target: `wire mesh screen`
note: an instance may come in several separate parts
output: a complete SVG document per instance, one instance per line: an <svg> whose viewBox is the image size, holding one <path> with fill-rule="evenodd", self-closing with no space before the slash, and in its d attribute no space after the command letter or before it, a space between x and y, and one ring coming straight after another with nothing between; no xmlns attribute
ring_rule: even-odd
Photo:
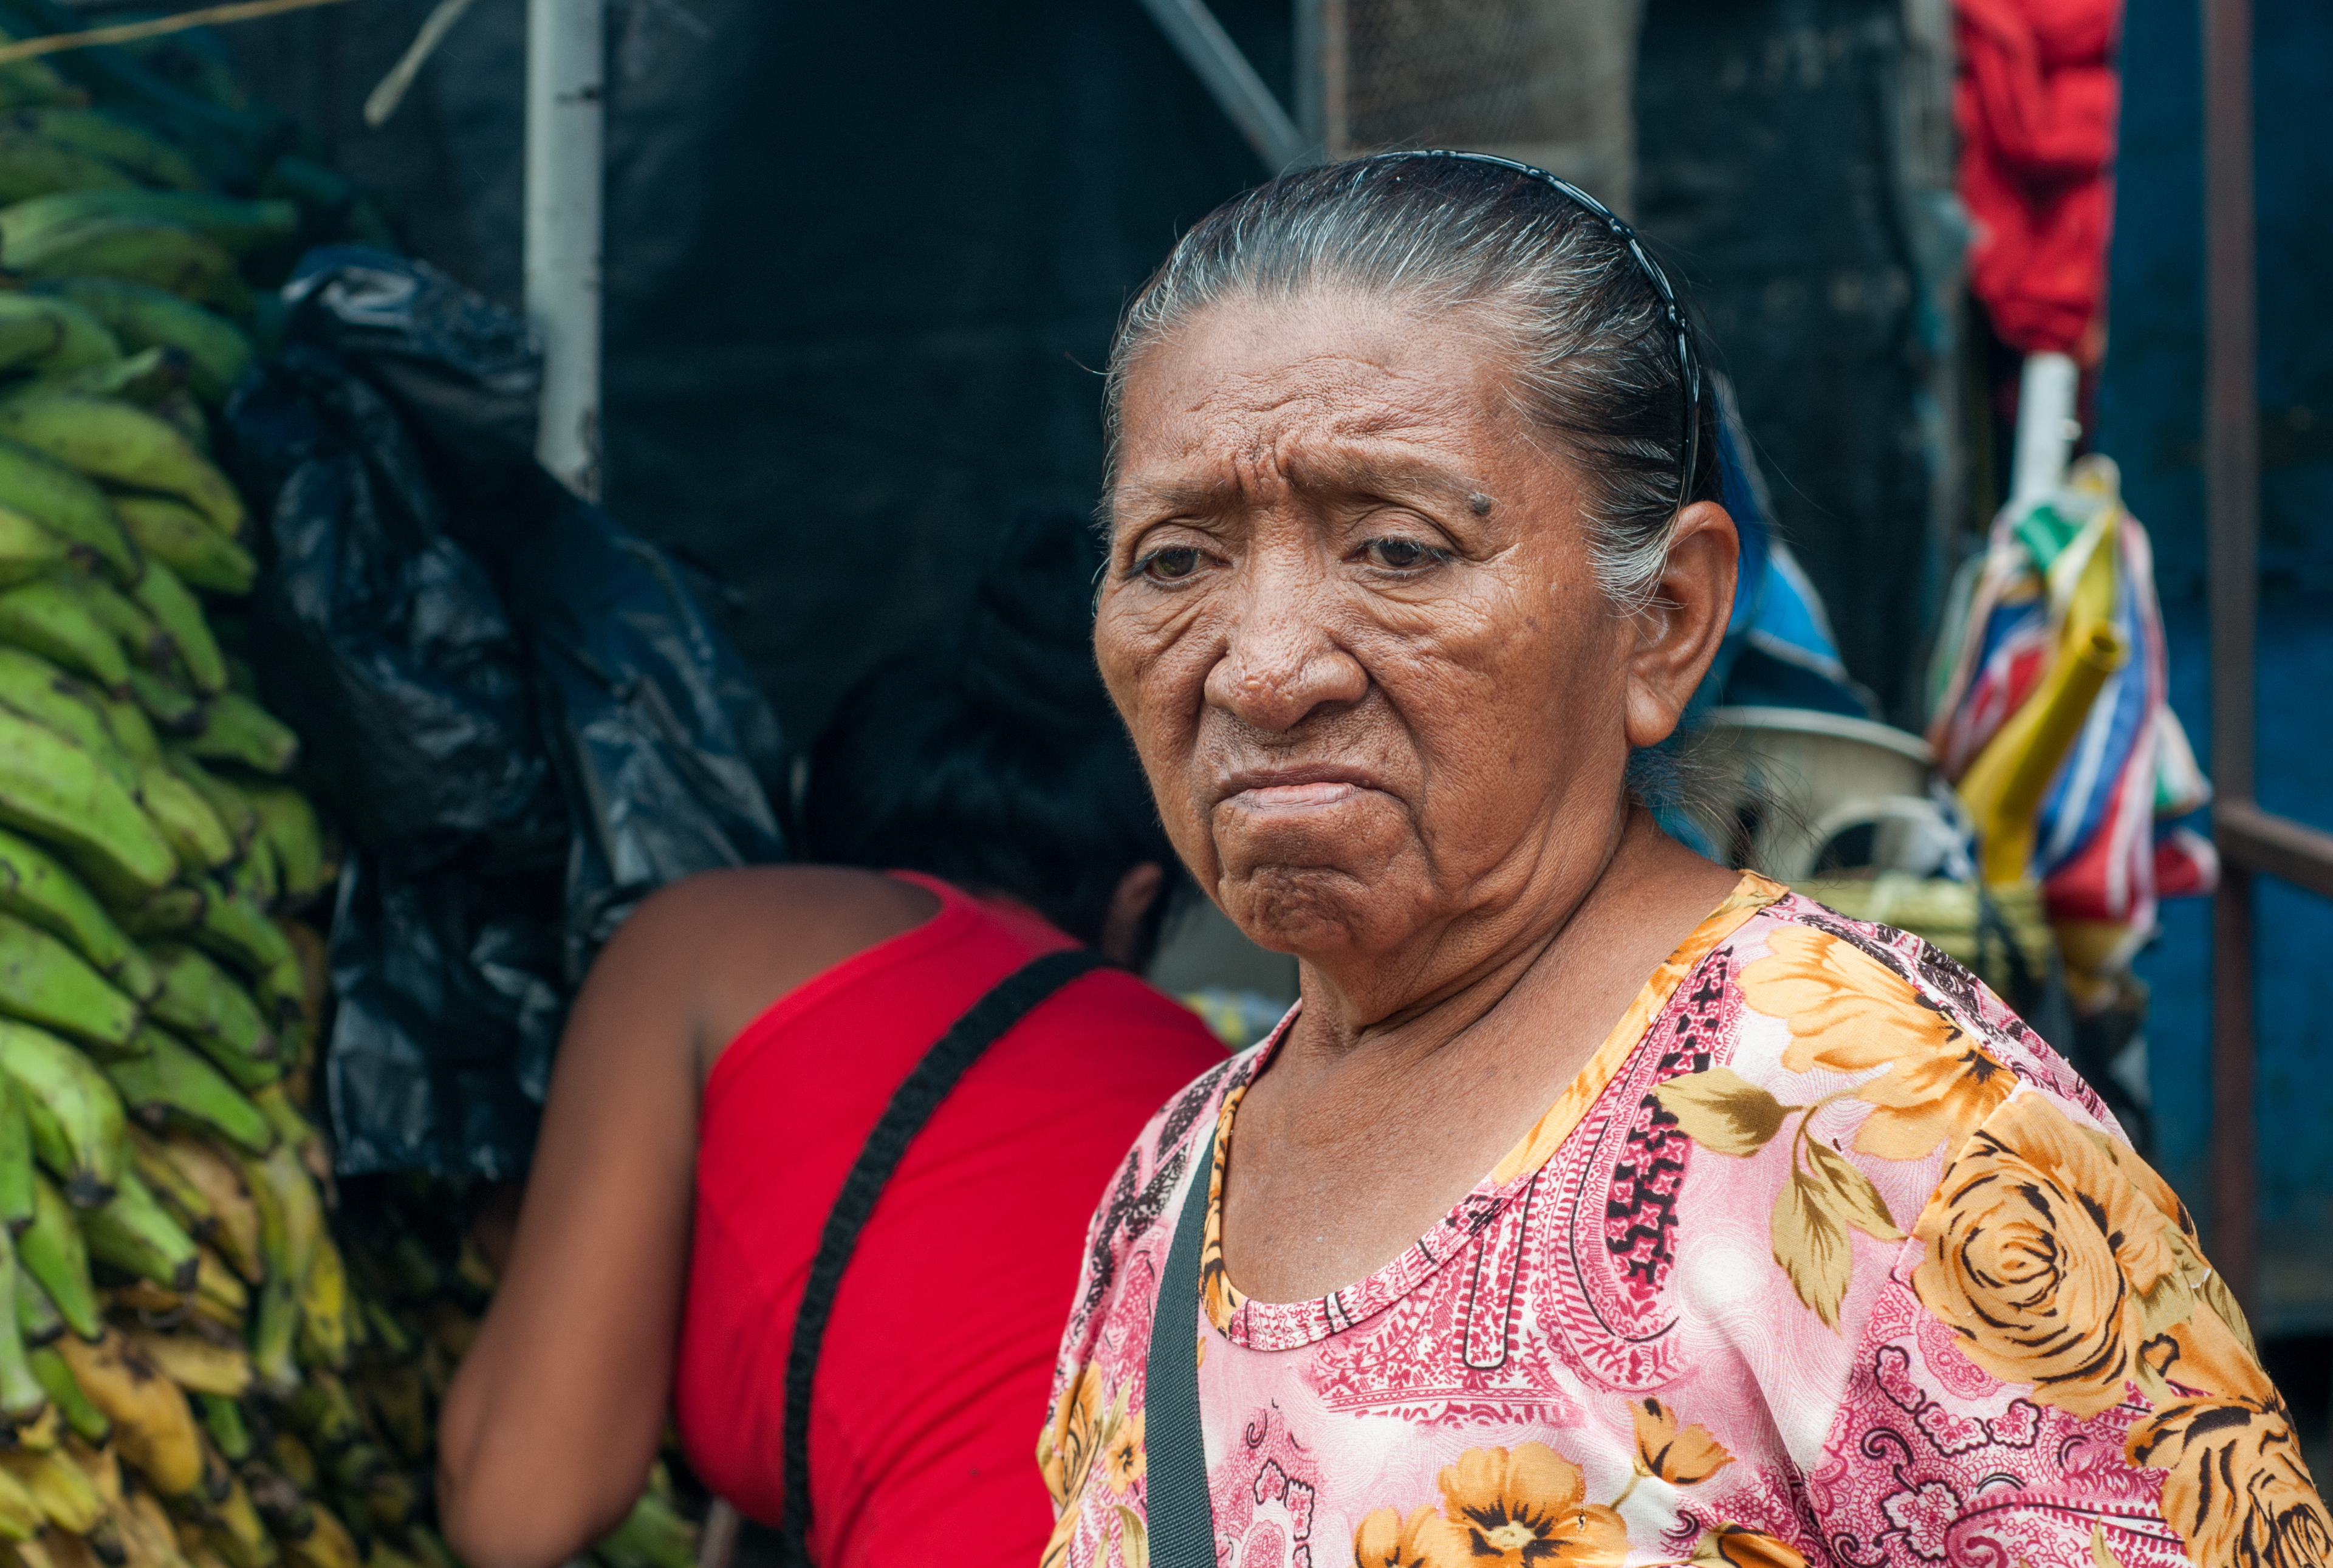
<svg viewBox="0 0 2333 1568"><path fill-rule="evenodd" d="M1323 139L1332 158L1400 146L1447 146L1497 152L1537 164L1576 181L1625 211L1634 168L1630 91L1642 0L1319 0Z"/></svg>

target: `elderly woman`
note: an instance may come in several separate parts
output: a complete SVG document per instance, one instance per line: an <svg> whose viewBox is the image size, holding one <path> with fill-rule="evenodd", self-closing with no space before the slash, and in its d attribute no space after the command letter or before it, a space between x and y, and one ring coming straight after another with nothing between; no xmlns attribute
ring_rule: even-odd
<svg viewBox="0 0 2333 1568"><path fill-rule="evenodd" d="M2288 1564L2327 1561L2333 1539L2282 1404L2178 1199L2128 1149L2095 1094L1999 1000L1941 952L1704 861L1666 836L1631 791L1632 757L1668 737L1723 632L1737 544L1718 496L1715 422L1671 287L1616 217L1538 170L1472 155L1398 154L1290 175L1222 208L1191 232L1130 309L1111 361L1110 567L1099 602L1096 649L1180 856L1243 931L1301 960L1302 1003L1270 1041L1194 1082L1141 1135L1098 1217L1038 1452L1060 1514L1047 1559L1085 1568L1657 1563Z"/></svg>

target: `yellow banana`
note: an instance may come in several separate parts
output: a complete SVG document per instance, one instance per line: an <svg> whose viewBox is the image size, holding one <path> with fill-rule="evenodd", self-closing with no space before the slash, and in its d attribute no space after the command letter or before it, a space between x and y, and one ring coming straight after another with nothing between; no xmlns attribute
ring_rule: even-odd
<svg viewBox="0 0 2333 1568"><path fill-rule="evenodd" d="M155 1366L182 1389L191 1393L239 1399L253 1387L253 1370L248 1353L240 1348L216 1344L197 1335L137 1331L127 1335Z"/></svg>
<svg viewBox="0 0 2333 1568"><path fill-rule="evenodd" d="M243 502L231 483L180 432L147 411L117 400L54 392L28 394L0 402L0 435L45 453L84 474L115 486L178 496L195 508L229 539L239 537L246 520Z"/></svg>
<svg viewBox="0 0 2333 1568"><path fill-rule="evenodd" d="M37 1158L61 1178L65 1198L78 1207L95 1207L110 1197L129 1164L122 1102L98 1066L80 1051L43 1031L13 1020L0 1019L0 1070L22 1091Z"/></svg>
<svg viewBox="0 0 2333 1568"><path fill-rule="evenodd" d="M57 1346L84 1394L114 1425L116 1447L121 1457L167 1498L192 1493L204 1478L204 1445L182 1391L118 1332L110 1331L94 1345L68 1335Z"/></svg>
<svg viewBox="0 0 2333 1568"><path fill-rule="evenodd" d="M46 851L16 834L0 829L0 909L64 940L121 992L136 1001L151 999L160 981L145 957L79 879Z"/></svg>
<svg viewBox="0 0 2333 1568"><path fill-rule="evenodd" d="M0 640L22 647L95 681L116 695L129 690L130 667L118 638L100 619L82 594L62 579L31 581L0 592Z"/></svg>
<svg viewBox="0 0 2333 1568"><path fill-rule="evenodd" d="M313 1527L303 1536L283 1542L285 1558L298 1568L364 1568L347 1527L326 1505L312 1503Z"/></svg>
<svg viewBox="0 0 2333 1568"><path fill-rule="evenodd" d="M226 1493L206 1512L206 1538L232 1568L268 1568L278 1560L278 1548L267 1531L241 1480L229 1476Z"/></svg>
<svg viewBox="0 0 2333 1568"><path fill-rule="evenodd" d="M0 1452L0 1468L29 1493L46 1519L70 1534L87 1536L106 1514L106 1504L88 1475L67 1456L53 1448L45 1453Z"/></svg>
<svg viewBox="0 0 2333 1568"><path fill-rule="evenodd" d="M321 1200L295 1147L283 1140L264 1159L245 1160L244 1168L262 1217L263 1250L267 1259L267 1278L260 1289L252 1342L254 1366L264 1390L281 1399L302 1384L293 1355L301 1320L301 1298L309 1271L313 1266L323 1228ZM312 1375L305 1387L312 1390L322 1373Z"/></svg>
<svg viewBox="0 0 2333 1568"><path fill-rule="evenodd" d="M328 1187L333 1178L329 1150L319 1130L292 1101L282 1084L272 1084L252 1092L249 1099L268 1119L284 1142L297 1153L296 1165L304 1170L314 1185L306 1188L305 1202L317 1203L318 1188ZM321 1234L321 1210L317 1225Z"/></svg>
<svg viewBox="0 0 2333 1568"><path fill-rule="evenodd" d="M101 897L139 898L159 890L175 877L178 861L169 843L131 794L87 752L36 723L0 710L0 822L47 840L59 848Z"/></svg>
<svg viewBox="0 0 2333 1568"><path fill-rule="evenodd" d="M349 1283L343 1260L328 1232L318 1236L315 1255L300 1294L301 1322L297 1342L301 1361L311 1368L321 1366L338 1371L347 1371L350 1352Z"/></svg>
<svg viewBox="0 0 2333 1568"><path fill-rule="evenodd" d="M314 1369L281 1402L282 1416L312 1454L331 1455L345 1451L364 1439L363 1419L341 1378L326 1369Z"/></svg>
<svg viewBox="0 0 2333 1568"><path fill-rule="evenodd" d="M30 1554L30 1548L45 1529L48 1521L29 1490L13 1475L0 1469L0 1540L7 1541L24 1558L29 1568L42 1560Z"/></svg>
<svg viewBox="0 0 2333 1568"><path fill-rule="evenodd" d="M216 1247L224 1259L245 1280L254 1283L265 1277L265 1265L260 1251L260 1215L239 1164L199 1135L177 1130L158 1137L132 1127L130 1138L134 1165L156 1192L197 1237Z"/></svg>
<svg viewBox="0 0 2333 1568"><path fill-rule="evenodd" d="M0 912L0 1013L77 1038L101 1053L129 1052L142 1017L139 1005L115 988L65 942L30 923Z"/></svg>
<svg viewBox="0 0 2333 1568"><path fill-rule="evenodd" d="M104 1070L124 1103L150 1126L159 1126L174 1118L216 1131L242 1150L263 1154L280 1140L270 1120L202 1056L162 1029L150 1025L141 1031L138 1041L146 1048L143 1055L107 1063Z"/></svg>
<svg viewBox="0 0 2333 1568"><path fill-rule="evenodd" d="M242 1335L245 1331L250 1303L249 1291L239 1277L210 1248L199 1248L197 1278L193 1304L196 1311Z"/></svg>
<svg viewBox="0 0 2333 1568"><path fill-rule="evenodd" d="M140 554L103 492L91 479L46 454L16 442L0 439L0 503L21 512L72 544L91 552L117 582L134 582L144 568Z"/></svg>
<svg viewBox="0 0 2333 1568"><path fill-rule="evenodd" d="M151 1492L141 1489L126 1495L116 1511L128 1559L123 1568L190 1568L180 1552L168 1515Z"/></svg>
<svg viewBox="0 0 2333 1568"><path fill-rule="evenodd" d="M194 1292L200 1269L197 1244L163 1208L133 1169L124 1169L118 1178L118 1190L110 1201L82 1217L82 1230L92 1259L181 1294Z"/></svg>
<svg viewBox="0 0 2333 1568"><path fill-rule="evenodd" d="M175 497L123 492L113 496L112 503L121 526L150 563L164 562L190 587L238 595L248 592L256 577L256 562L245 547L225 534L202 513Z"/></svg>
<svg viewBox="0 0 2333 1568"><path fill-rule="evenodd" d="M277 1430L268 1451L270 1465L303 1494L314 1494L322 1484L318 1467L311 1450L297 1435L288 1430Z"/></svg>

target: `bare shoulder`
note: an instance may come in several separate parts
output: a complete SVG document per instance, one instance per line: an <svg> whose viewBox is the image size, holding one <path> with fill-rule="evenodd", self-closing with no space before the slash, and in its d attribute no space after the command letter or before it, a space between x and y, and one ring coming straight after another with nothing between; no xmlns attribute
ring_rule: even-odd
<svg viewBox="0 0 2333 1568"><path fill-rule="evenodd" d="M829 968L929 920L941 908L937 896L917 885L871 871L828 865L788 864L702 872L670 885L648 898L603 949L592 978L612 984L650 983L667 994L693 995L708 1058L768 1005Z"/></svg>

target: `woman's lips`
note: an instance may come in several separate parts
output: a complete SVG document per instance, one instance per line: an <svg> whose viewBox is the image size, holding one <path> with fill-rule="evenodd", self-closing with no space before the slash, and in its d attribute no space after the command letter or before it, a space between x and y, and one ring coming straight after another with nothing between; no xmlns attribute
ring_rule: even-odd
<svg viewBox="0 0 2333 1568"><path fill-rule="evenodd" d="M1225 798L1224 804L1252 810L1286 810L1313 808L1332 804L1362 794L1362 786L1344 780L1311 783L1259 785L1243 789Z"/></svg>

